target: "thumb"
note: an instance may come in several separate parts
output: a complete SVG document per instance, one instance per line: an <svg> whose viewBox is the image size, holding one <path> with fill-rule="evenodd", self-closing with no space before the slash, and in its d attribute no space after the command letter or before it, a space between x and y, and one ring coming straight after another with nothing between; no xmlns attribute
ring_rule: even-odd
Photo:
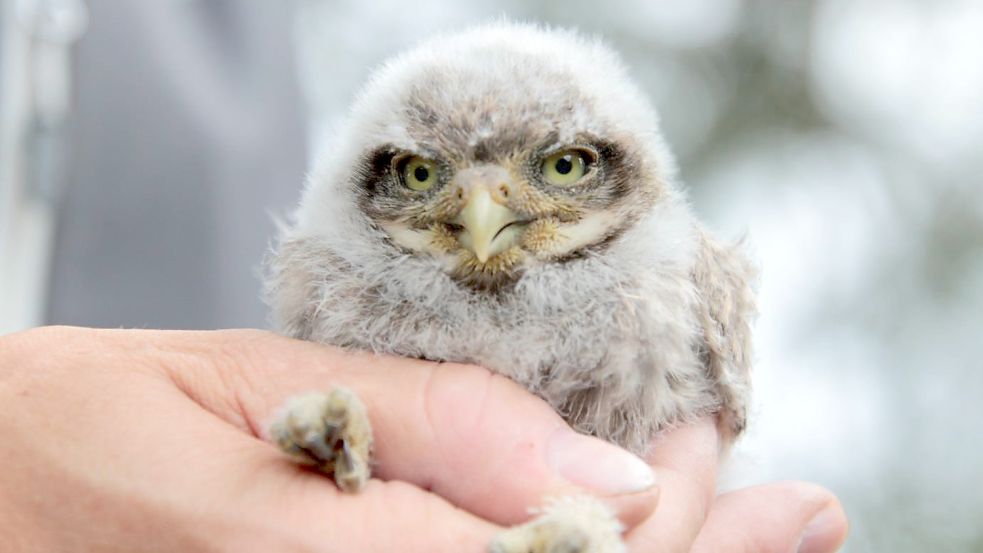
<svg viewBox="0 0 983 553"><path fill-rule="evenodd" d="M782 482L747 488L724 494L717 499L705 524L692 549L692 553L784 553L796 551L800 553L833 553L841 546L846 536L848 524L841 505L830 492L818 486L801 482Z"/></svg>
<svg viewBox="0 0 983 553"><path fill-rule="evenodd" d="M628 528L646 518L654 510L658 495L653 472L643 460L611 444L573 432L545 402L503 377L474 366L435 363L352 352L252 331L222 331L209 334L228 345L218 349L233 353L223 366L216 384L219 389L231 390L236 401L215 399L222 394L198 393L196 397L206 399L204 406L231 420L244 419L257 435L263 435L273 413L293 394L342 386L357 393L368 409L374 433L373 470L377 478L406 481L443 497L455 505L498 524L513 524L530 518L530 509L540 506L545 497L587 492L609 503ZM203 387L205 378L194 384Z"/></svg>

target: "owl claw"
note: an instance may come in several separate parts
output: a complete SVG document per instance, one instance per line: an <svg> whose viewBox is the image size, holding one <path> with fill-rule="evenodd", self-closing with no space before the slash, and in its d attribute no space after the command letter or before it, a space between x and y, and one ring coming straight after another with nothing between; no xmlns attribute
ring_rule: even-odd
<svg viewBox="0 0 983 553"><path fill-rule="evenodd" d="M347 389L337 388L328 393L312 392L291 398L285 405L270 428L270 435L281 449L299 463L316 467L323 472L332 476L341 490L352 493L357 492L364 486L370 475L369 461L372 438L370 423L364 406L355 394Z"/></svg>
<svg viewBox="0 0 983 553"><path fill-rule="evenodd" d="M508 529L496 535L488 549L489 553L628 553L621 537L621 526L609 509L592 497L568 497L551 502L539 517L525 524Z"/></svg>

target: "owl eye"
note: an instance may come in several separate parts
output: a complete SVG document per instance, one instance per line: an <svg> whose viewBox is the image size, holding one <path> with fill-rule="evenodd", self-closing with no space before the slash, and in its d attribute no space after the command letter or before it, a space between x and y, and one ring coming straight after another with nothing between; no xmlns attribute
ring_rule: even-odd
<svg viewBox="0 0 983 553"><path fill-rule="evenodd" d="M560 186L571 185L579 181L586 173L591 161L583 151L570 149L558 152L547 157L542 161L541 170L544 177L550 184Z"/></svg>
<svg viewBox="0 0 983 553"><path fill-rule="evenodd" d="M433 161L416 156L414 156L403 165L402 172L403 183L412 190L417 191L425 191L432 187L437 181L437 166Z"/></svg>

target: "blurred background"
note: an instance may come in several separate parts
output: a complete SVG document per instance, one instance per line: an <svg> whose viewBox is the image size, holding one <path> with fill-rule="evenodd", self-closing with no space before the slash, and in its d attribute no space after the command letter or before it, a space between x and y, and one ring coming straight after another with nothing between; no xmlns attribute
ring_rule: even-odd
<svg viewBox="0 0 983 553"><path fill-rule="evenodd" d="M618 50L660 111L696 211L723 237L747 235L762 268L756 366L757 398L753 423L728 470L728 487L784 478L812 479L836 491L854 524L844 552L983 552L983 48L983 2L952 0L813 1L695 0L677 2L565 0L561 1L433 2L409 8L404 2L216 0L0 0L0 334L45 323L125 327L202 328L267 326L256 271L273 233L272 216L287 214L297 200L305 170L371 68L427 35L502 16L572 27L602 35Z"/></svg>

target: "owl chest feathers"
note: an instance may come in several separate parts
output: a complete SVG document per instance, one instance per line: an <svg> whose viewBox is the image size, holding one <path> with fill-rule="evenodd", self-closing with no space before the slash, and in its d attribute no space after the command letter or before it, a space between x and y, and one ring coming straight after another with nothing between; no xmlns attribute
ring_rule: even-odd
<svg viewBox="0 0 983 553"><path fill-rule="evenodd" d="M383 256L370 252L359 253L350 242L300 238L284 243L273 305L282 328L294 336L345 347L432 360L478 364L506 376L545 399L576 428L641 452L652 433L673 422L689 418L716 408L712 387L699 357L701 333L696 315L697 293L691 275L699 233L696 224L683 206L653 214L604 251L562 263L547 263L529 268L512 288L493 294L457 285L436 261L414 256ZM291 292L289 272L301 269L308 273L294 278L307 283L301 292Z"/></svg>

